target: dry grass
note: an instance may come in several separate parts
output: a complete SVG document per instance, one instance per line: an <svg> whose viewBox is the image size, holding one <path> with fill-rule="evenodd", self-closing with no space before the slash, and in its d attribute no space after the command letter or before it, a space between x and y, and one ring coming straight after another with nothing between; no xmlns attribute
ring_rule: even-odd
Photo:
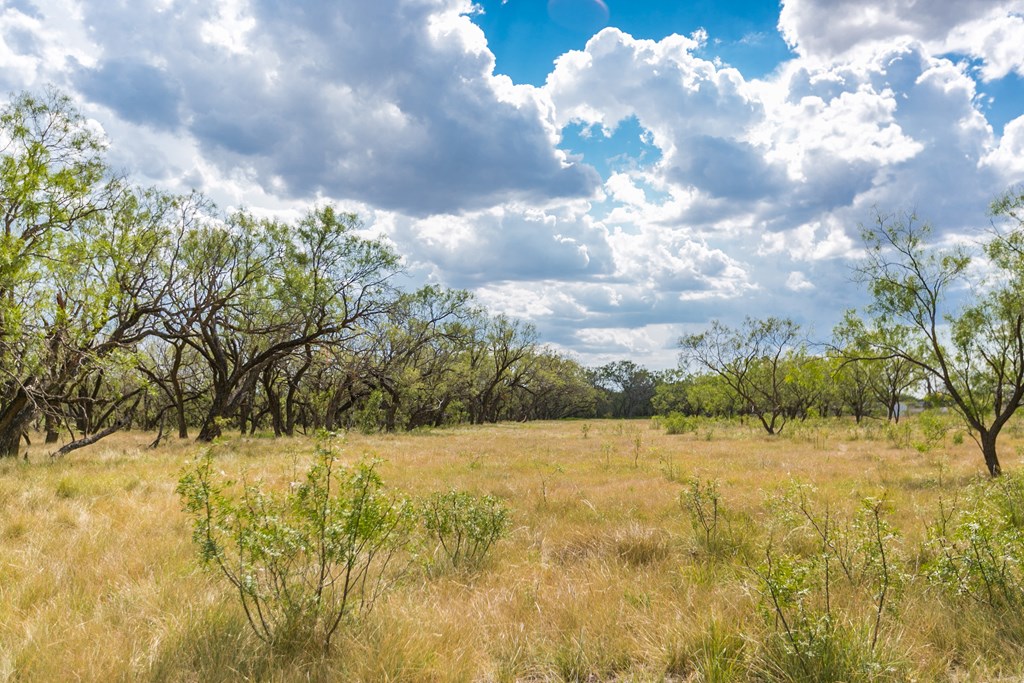
<svg viewBox="0 0 1024 683"><path fill-rule="evenodd" d="M349 436L343 453L353 461L370 454L385 459L381 472L387 485L417 495L455 488L501 496L514 510L514 529L480 572L435 575L415 571L364 620L339 637L330 653L274 654L253 637L225 582L198 568L186 518L174 490L182 468L198 449L186 441L147 451L147 435L123 434L53 463L37 452L30 462L0 462L0 681L127 680L595 681L746 680L766 674L770 625L760 616L754 576L744 563L758 560L774 522L766 502L796 481L813 485L837 510L852 509L864 496L887 497L907 561L913 564L941 499L981 475L982 460L971 442L943 444L926 453L894 447L880 427L807 426L781 438L769 438L749 427L710 423L693 434L670 437L646 422L591 421L502 425L392 436ZM1021 655L1024 627L951 603L921 582L910 584L897 612L886 618L881 645L898 665L898 676L921 680L990 680L1024 675ZM233 438L218 447L218 466L229 474L260 475L273 485L292 478L296 456L313 452L311 441ZM717 481L739 552L724 558L705 557L679 499L689 477ZM1013 435L1002 446L1007 471L1024 467Z"/></svg>

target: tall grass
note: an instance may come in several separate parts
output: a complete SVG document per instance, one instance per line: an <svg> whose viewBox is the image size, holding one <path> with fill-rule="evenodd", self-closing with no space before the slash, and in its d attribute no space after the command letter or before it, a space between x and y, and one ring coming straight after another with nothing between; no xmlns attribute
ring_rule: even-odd
<svg viewBox="0 0 1024 683"><path fill-rule="evenodd" d="M350 435L344 459L381 458L380 473L390 487L419 500L454 489L492 498L509 508L512 527L478 571L413 571L381 599L372 613L345 626L326 655L319 649L279 652L255 638L231 588L201 568L175 486L185 463L197 456L194 443L172 442L152 452L147 434L122 434L59 461L0 462L0 681L219 681L240 680L473 681L990 680L1024 677L1024 619L938 588L926 575L937 553L933 528L941 508L982 478L980 457L970 443L935 437L924 451L914 445L925 438L911 419L895 439L882 427L823 420L783 438L771 438L740 422L715 421L675 435L611 421L499 425L403 435ZM884 520L899 535L893 568L902 577L897 596L889 594L876 627L877 572L854 584L830 574L829 619L816 646L809 678L765 601L759 571L768 546L798 562L815 563L806 581L808 628L823 614L823 543L795 502L795 490L813 491L806 504L814 516L854 524L863 499L885 500ZM284 490L295 477L295 452L311 456L315 445L300 438L282 441L228 437L214 462L227 478L258 471L266 485ZM1017 450L1024 430L1011 431L1003 452L1007 471L1024 467ZM717 506L703 509L703 517L685 505L685 491ZM833 555L828 572L843 571Z"/></svg>

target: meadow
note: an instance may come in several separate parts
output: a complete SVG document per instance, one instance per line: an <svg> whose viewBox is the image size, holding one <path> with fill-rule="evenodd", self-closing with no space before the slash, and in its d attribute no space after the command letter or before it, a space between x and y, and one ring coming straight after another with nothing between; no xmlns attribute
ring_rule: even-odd
<svg viewBox="0 0 1024 683"><path fill-rule="evenodd" d="M973 538L936 544L936 528L983 530L986 522L968 517L988 491L1011 498L1018 489L989 481L976 445L956 433L909 419L894 427L879 421L813 421L791 424L781 436L768 437L752 423L694 421L683 434L670 434L656 421L571 421L504 424L391 435L348 434L339 448L346 463L377 457L385 485L416 498L452 489L496 496L511 509L511 529L478 567L455 569L411 558L399 579L365 616L344 625L328 651L311 647L282 651L256 639L230 585L216 572L201 568L177 482L201 450L190 440L147 449L153 435L123 433L53 462L35 445L28 460L0 461L0 681L438 681L1019 680L1024 674L1024 620L1014 603L1020 567L1004 562L981 583L935 571L943 555L962 547L992 549ZM314 449L314 440L243 437L234 434L213 447L215 468L229 475L284 488ZM1001 443L1005 472L1024 471L1024 427L1013 424Z"/></svg>

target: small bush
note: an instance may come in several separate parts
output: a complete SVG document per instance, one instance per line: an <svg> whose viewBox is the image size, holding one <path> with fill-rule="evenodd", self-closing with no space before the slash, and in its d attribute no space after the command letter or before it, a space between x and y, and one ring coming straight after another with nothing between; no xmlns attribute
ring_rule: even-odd
<svg viewBox="0 0 1024 683"><path fill-rule="evenodd" d="M303 482L294 482L285 493L266 491L258 484L244 484L236 490L232 481L219 481L213 470L213 456L208 449L181 478L177 490L193 520L193 537L203 564L219 571L237 591L250 626L260 639L274 646L290 646L316 638L327 650L336 631L347 618L369 609L389 583L392 562L406 545L413 519L411 507L404 498L389 495L376 471L376 462L362 463L350 469L338 465L335 449L321 443Z"/></svg>
<svg viewBox="0 0 1024 683"><path fill-rule="evenodd" d="M902 559L898 550L898 533L886 518L887 507L882 500L864 499L855 515L846 521L827 506L822 510L814 509L808 486L795 485L785 499L791 513L782 516L785 545L792 549L777 548L770 539L765 551L765 560L757 567L751 567L761 598L759 606L769 631L762 642L759 667L767 678L774 680L812 681L903 680L903 667L888 651L882 635L883 616L892 612L907 578L901 570Z"/></svg>
<svg viewBox="0 0 1024 683"><path fill-rule="evenodd" d="M697 433L698 419L693 417L686 416L678 412L674 412L659 419L660 424L665 428L667 434L672 435L691 433Z"/></svg>
<svg viewBox="0 0 1024 683"><path fill-rule="evenodd" d="M507 507L494 496L475 496L466 492L450 491L432 495L423 503L421 515L427 532L453 567L476 567L480 565L495 542L507 534L511 524L511 516Z"/></svg>
<svg viewBox="0 0 1024 683"><path fill-rule="evenodd" d="M723 518L720 507L720 495L717 483L713 481L703 482L695 477L687 480L687 487L680 495L680 504L687 513L698 547L709 556L719 556L730 546L721 530Z"/></svg>
<svg viewBox="0 0 1024 683"><path fill-rule="evenodd" d="M928 567L929 578L954 596L985 605L990 608L1016 610L1024 608L1024 509L1024 480L1007 475L997 481L977 484L968 492L964 505L954 504L941 510L940 517L931 528L931 544L936 551L934 560Z"/></svg>

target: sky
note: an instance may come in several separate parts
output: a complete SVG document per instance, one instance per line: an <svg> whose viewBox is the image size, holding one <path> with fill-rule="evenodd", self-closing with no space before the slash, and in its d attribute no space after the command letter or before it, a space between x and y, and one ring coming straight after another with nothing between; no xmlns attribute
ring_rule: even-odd
<svg viewBox="0 0 1024 683"><path fill-rule="evenodd" d="M1024 0L785 0L780 3L731 0L302 0L0 0L0 92L37 91L51 85L69 94L109 141L109 162L136 182L176 192L203 191L226 212L240 207L289 220L326 201L360 215L366 233L387 240L405 260L405 287L429 282L472 290L489 309L533 322L544 341L591 366L625 358L657 369L675 366L680 335L702 329L712 318L736 325L746 316L790 316L817 338L826 337L845 309L866 304L864 288L851 278L860 250L860 227L882 214L913 210L933 224L938 240L961 239L988 228L987 205L997 194L1024 180Z"/></svg>

